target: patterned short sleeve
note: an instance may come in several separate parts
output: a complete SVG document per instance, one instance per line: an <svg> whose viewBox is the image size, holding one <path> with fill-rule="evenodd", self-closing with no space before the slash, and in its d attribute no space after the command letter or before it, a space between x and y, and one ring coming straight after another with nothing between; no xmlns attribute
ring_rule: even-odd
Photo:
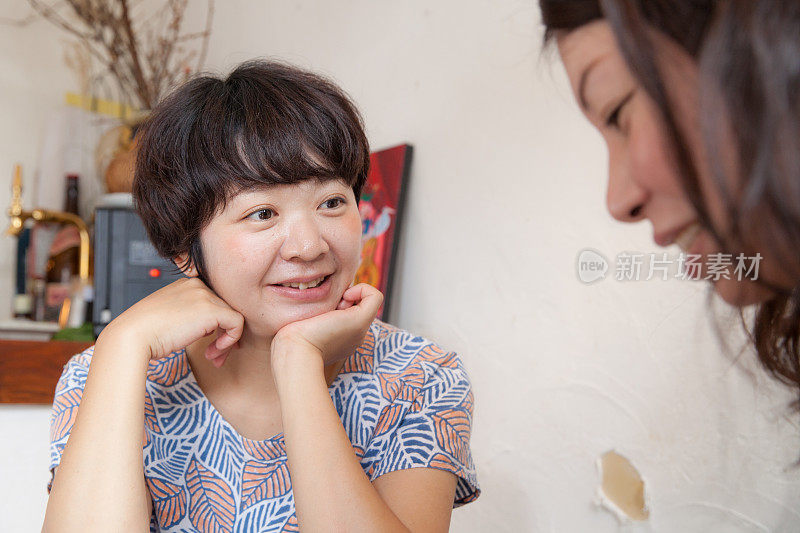
<svg viewBox="0 0 800 533"><path fill-rule="evenodd" d="M93 346L82 352L72 357L65 366L61 376L57 383L50 418L50 464L51 478L47 487L48 493L51 488L54 470L60 463L63 451L74 423L88 374L89 367L93 351Z"/></svg>
<svg viewBox="0 0 800 533"><path fill-rule="evenodd" d="M420 467L442 469L458 476L454 507L473 501L480 495L470 445L473 410L473 396L468 376L457 354L443 351L434 344L427 343L421 347L414 347L416 353L402 369L392 368L378 370L383 396L393 399L379 414L375 434L365 455L377 458L370 473L371 480L392 471Z"/></svg>
<svg viewBox="0 0 800 533"><path fill-rule="evenodd" d="M93 346L72 357L65 366L57 383L50 418L50 470L51 476L47 486L48 494L52 486L55 470L60 464L63 451L68 439L75 420L88 375L89 368L95 347ZM149 532L155 533L159 530L153 513L149 525Z"/></svg>

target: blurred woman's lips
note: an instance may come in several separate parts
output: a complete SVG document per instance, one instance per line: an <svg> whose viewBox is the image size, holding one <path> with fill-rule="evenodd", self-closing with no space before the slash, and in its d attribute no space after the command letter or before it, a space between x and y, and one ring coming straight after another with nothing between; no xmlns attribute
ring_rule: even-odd
<svg viewBox="0 0 800 533"><path fill-rule="evenodd" d="M688 243L687 239L690 240L694 238L701 228L699 222L695 220L677 228L671 230L658 232L654 233L653 238L654 242L659 246L666 247L676 244L680 246Z"/></svg>
<svg viewBox="0 0 800 533"><path fill-rule="evenodd" d="M674 243L680 247L685 253L691 253L692 245L703 228L699 222L695 222L686 228L674 239Z"/></svg>
<svg viewBox="0 0 800 533"><path fill-rule="evenodd" d="M331 280L332 274L319 279L298 283L294 282L283 284L276 284L268 285L268 288L274 291L279 295L298 301L316 301L326 299L330 293L332 284Z"/></svg>

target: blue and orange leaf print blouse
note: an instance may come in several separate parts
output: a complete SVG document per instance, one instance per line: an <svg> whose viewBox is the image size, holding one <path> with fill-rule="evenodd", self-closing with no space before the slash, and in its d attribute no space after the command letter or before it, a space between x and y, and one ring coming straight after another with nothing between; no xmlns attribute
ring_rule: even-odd
<svg viewBox="0 0 800 533"><path fill-rule="evenodd" d="M153 503L150 531L177 532L277 532L299 531L282 433L262 442L244 438L217 412L204 395L192 374L184 349L150 363L146 380L143 462L146 481ZM458 477L454 507L475 500L480 493L470 449L473 397L469 379L457 355L443 350L426 340L377 320L372 323L363 344L346 361L328 391L363 469L371 481L391 471L419 467L447 470ZM79 405L93 351L91 347L69 360L57 385L51 417L51 472L58 466Z"/></svg>

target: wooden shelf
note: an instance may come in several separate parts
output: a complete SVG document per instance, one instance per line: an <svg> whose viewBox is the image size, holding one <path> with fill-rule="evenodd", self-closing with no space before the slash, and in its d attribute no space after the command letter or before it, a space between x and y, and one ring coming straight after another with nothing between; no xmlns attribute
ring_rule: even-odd
<svg viewBox="0 0 800 533"><path fill-rule="evenodd" d="M0 403L11 404L51 404L56 384L66 363L70 358L93 344L88 342L58 341L30 341L0 340Z"/></svg>

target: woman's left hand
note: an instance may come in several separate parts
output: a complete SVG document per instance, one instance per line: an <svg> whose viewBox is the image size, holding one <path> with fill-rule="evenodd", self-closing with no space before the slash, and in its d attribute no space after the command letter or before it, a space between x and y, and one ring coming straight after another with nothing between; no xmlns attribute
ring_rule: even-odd
<svg viewBox="0 0 800 533"><path fill-rule="evenodd" d="M325 366L350 356L363 341L370 324L374 320L383 301L383 295L379 290L367 284L362 283L346 289L336 310L286 325L277 332L271 344L271 358L273 368L289 366L297 359L304 359L310 354Z"/></svg>

